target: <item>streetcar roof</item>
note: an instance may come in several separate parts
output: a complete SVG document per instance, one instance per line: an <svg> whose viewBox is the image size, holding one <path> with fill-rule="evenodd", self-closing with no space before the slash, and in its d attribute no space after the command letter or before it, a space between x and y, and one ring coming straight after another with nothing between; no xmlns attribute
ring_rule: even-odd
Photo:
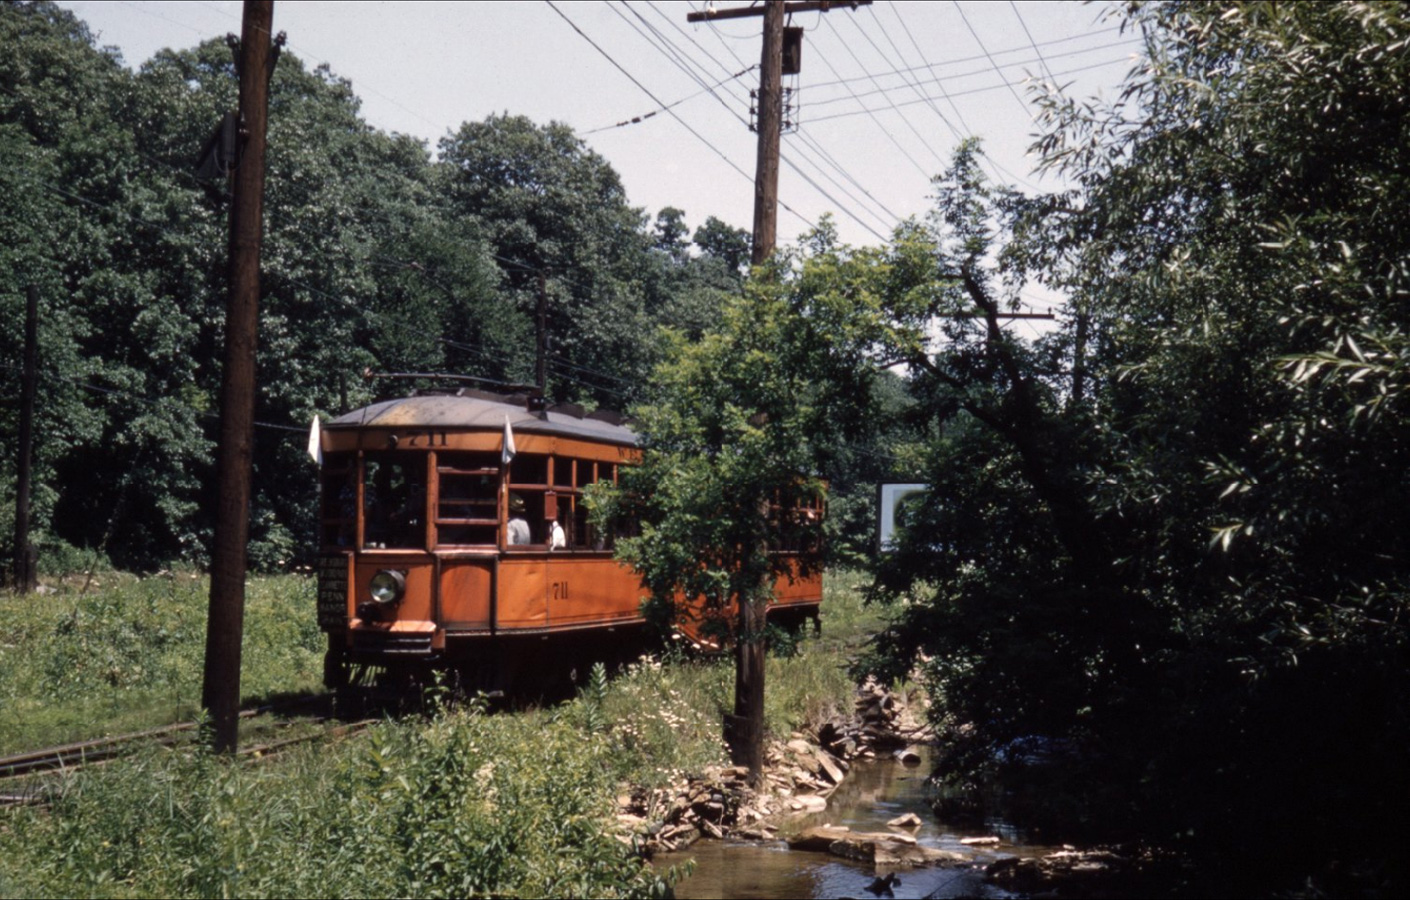
<svg viewBox="0 0 1410 900"><path fill-rule="evenodd" d="M582 411L567 405L540 413L528 411L524 404L491 397L478 391L455 395L421 395L382 401L347 413L328 422L325 427L332 429L372 427L409 427L484 430L502 430L507 419L515 432L564 436L637 447L638 437L629 428L608 419L617 417L605 413L603 419L592 415L574 414Z"/></svg>

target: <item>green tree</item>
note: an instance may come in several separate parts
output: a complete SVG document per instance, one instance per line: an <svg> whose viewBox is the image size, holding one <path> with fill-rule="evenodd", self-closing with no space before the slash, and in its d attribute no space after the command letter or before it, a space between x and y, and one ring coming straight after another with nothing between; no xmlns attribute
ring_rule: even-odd
<svg viewBox="0 0 1410 900"><path fill-rule="evenodd" d="M730 272L739 273L748 262L752 244L751 236L747 231L733 227L714 216L709 216L701 226L697 228L693 235L693 241L706 256L721 260Z"/></svg>
<svg viewBox="0 0 1410 900"><path fill-rule="evenodd" d="M742 295L726 302L719 327L692 343L679 333L667 333L671 348L653 378L651 399L633 410L644 453L643 464L624 470L621 489L595 497L599 517L629 514L641 521L641 536L618 542L618 554L637 569L657 608L677 616L676 597L704 598L706 609L739 608L733 635L736 653L735 756L758 780L762 758L764 623L777 579L788 574L789 559L771 551L809 525L776 513L817 497L824 488L820 475L835 453L835 444L863 423L854 398L869 396L875 370L864 363L885 324L870 286L870 269L881 264L878 254L820 243L793 271L786 257L757 272ZM804 560L810 571L819 562Z"/></svg>
<svg viewBox="0 0 1410 900"><path fill-rule="evenodd" d="M947 424L931 447L932 496L908 542L882 571L882 585L923 598L894 636L902 659L917 645L927 651L951 738L945 770L958 780L995 767L1020 771L1044 747L1049 778L1064 779L1084 816L1259 863L1244 875L1309 874L1331 858L1369 862L1373 879L1406 877L1381 836L1405 828L1404 811L1389 800L1407 785L1399 750L1408 736L1405 607L1410 587L1396 536L1405 532L1407 435L1397 410L1403 391L1407 243L1405 45L1410 29L1403 4L1130 4L1125 23L1146 37L1146 57L1110 106L1052 96L1040 149L1077 187L1061 198L1010 202L973 184L959 195L993 211L992 276L1016 284L1036 275L1069 292L1076 314L1052 339L1013 353L1020 379L1009 375L989 336L968 358L957 333L915 387ZM941 254L981 234L951 215L935 236ZM1018 385L1032 384L1038 418L1024 423Z"/></svg>
<svg viewBox="0 0 1410 900"><path fill-rule="evenodd" d="M463 124L457 132L441 141L438 177L456 214L477 218L501 272L503 298L532 322L542 279L548 307L547 328L553 394L566 399L587 399L619 407L631 398L656 358L640 337L650 331L643 276L650 267L650 238L641 211L629 205L619 175L564 124L537 125L525 117L505 114Z"/></svg>

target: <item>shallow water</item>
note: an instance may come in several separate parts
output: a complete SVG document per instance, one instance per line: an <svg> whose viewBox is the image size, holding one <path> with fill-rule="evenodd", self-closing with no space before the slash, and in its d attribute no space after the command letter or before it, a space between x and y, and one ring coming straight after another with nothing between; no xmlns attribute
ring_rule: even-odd
<svg viewBox="0 0 1410 900"><path fill-rule="evenodd" d="M922 845L972 855L975 866L920 868L898 872L900 883L881 895L869 891L876 874L871 866L821 853L790 851L784 842L701 841L686 850L657 856L655 863L660 869L692 859L698 864L694 874L675 888L679 898L774 898L893 897L897 898L1000 897L1014 896L983 882L982 866L1000 857L1041 855L1051 848L1005 843L997 850L974 850L960 843L962 837L993 835L1008 837L1013 831L996 822L987 829L962 829L937 822L929 806L925 780L930 768L928 757L919 766L904 766L891 759L855 762L842 787L830 797L827 811L789 821L785 828L789 833L820 824L844 825L855 831L888 831L887 821L912 811L925 823L913 834Z"/></svg>

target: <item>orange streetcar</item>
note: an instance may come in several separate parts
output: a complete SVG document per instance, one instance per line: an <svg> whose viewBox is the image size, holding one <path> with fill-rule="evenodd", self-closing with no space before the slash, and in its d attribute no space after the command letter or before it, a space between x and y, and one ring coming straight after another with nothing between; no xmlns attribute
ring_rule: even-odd
<svg viewBox="0 0 1410 900"><path fill-rule="evenodd" d="M616 482L620 469L640 460L636 437L616 413L588 413L570 404L546 406L541 397L463 389L453 394L427 394L378 402L323 425L318 582L318 623L329 636L324 678L330 688L346 687L355 669L379 669L397 678L434 665L454 668L470 685L496 691L566 673L578 665L631 658L642 648L644 591L636 574L612 555L616 537L633 533L633 522L619 522L606 531L589 521L582 490L598 481ZM821 577L781 578L770 618L816 617L821 598Z"/></svg>

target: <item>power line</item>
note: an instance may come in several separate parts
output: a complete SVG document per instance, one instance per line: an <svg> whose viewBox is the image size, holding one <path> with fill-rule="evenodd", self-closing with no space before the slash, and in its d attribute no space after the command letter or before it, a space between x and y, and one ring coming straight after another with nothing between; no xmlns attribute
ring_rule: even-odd
<svg viewBox="0 0 1410 900"><path fill-rule="evenodd" d="M809 159L800 151L804 148L809 149L855 187L886 215L876 217L885 222L887 227L894 227L902 218L873 195L818 142L811 134L800 129L795 136L803 146L791 148L799 150L801 159ZM866 205L833 179L815 162L808 160L826 177L835 184L860 206L865 209Z"/></svg>
<svg viewBox="0 0 1410 900"><path fill-rule="evenodd" d="M859 216L846 206L839 201L813 179L796 164L785 156L782 156L782 161L786 164L801 178L810 186L830 202L840 211L846 215L879 240L884 241L886 240L885 236L872 227ZM647 23L646 24L643 18L643 23L656 34L660 42L649 39L647 39L650 44L674 63L684 71L698 83L704 84L703 78L691 71L687 65L678 59L670 52L661 45L664 44L669 46L678 53L679 52L671 41ZM710 91L722 105L742 124L747 124L746 120L735 110L731 107L729 103L722 98L712 90ZM790 208L787 204L780 200L779 203L791 212L792 212L801 219L803 217ZM625 16L619 12L613 6L613 11L625 20ZM641 37L645 37L641 30L633 27ZM557 12L566 19L562 12L558 11L556 7L554 7L555 11ZM731 164L737 171L741 171L737 165ZM599 50L599 52L603 52L594 42L593 46ZM693 60L689 62L694 65L700 65ZM579 34L582 34L581 30L574 25L575 30L579 30ZM616 62L609 56L608 58L617 66ZM718 60L714 60L717 65L722 65ZM622 70L625 75L625 70L618 65L619 70ZM644 90L646 89L633 79L634 83L637 83ZM805 220L805 224L811 225L812 223ZM549 0L549 5L553 7L553 3ZM679 115L675 117L679 120ZM684 57L682 58L689 59L688 57ZM586 34L582 36L586 38ZM713 56L709 58L713 60ZM707 52L707 58L709 55ZM672 115L675 115L673 111ZM571 20L569 20L571 25Z"/></svg>
<svg viewBox="0 0 1410 900"><path fill-rule="evenodd" d="M953 81L985 74L994 71L993 67L978 68L943 76L939 75L926 79L908 79L905 84L932 85L943 86L946 81ZM1065 53L1051 55L1051 59L1063 59L1075 56L1081 56L1101 50L1124 47L1139 46L1139 41L1117 41ZM1028 66L1037 63L1046 65L1046 59L1042 57L1032 57L1001 64L998 69L1009 69ZM851 99L852 95L839 95L813 101L811 105L818 106L830 105ZM889 86L855 93L855 97L866 97L895 90L900 86ZM915 67L897 72L913 71Z"/></svg>
<svg viewBox="0 0 1410 900"><path fill-rule="evenodd" d="M923 51L916 43L916 51L923 61L922 65L903 67L894 70L876 73L874 77L884 78L927 70L937 77L934 69L987 59L986 55L980 54L932 62L926 59ZM1036 47L1045 47L1087 39L1104 34L1121 32L1119 25L1076 35L1039 42ZM1124 40L1097 46L1079 49L1054 56L1078 55L1112 46L1141 45L1141 40ZM817 89L845 83L867 80L872 76L863 75L850 78L839 78L833 81L814 83L811 88ZM1026 46L993 51L994 57L1027 52L1035 46L1031 43ZM915 45L915 38L897 10L897 3L891 2L892 10ZM1002 63L1003 68L1035 61L1031 60Z"/></svg>
<svg viewBox="0 0 1410 900"><path fill-rule="evenodd" d="M814 166L820 174L845 194L856 204L883 223L883 227L892 228L901 219L876 198L849 172L818 144L816 140L803 134L801 128L797 133L801 141L830 167L859 190L891 219L878 215L861 200L826 172L821 165L804 153L802 148L795 148L799 157ZM700 52L723 70L728 72L728 67L704 48L672 19L659 9L653 0L648 0L648 5L660 16L670 22L675 29L689 40ZM741 65L744 61L727 45L723 45ZM801 175L795 164L785 157L785 162ZM852 219L857 217L849 212Z"/></svg>
<svg viewBox="0 0 1410 900"><path fill-rule="evenodd" d="M1019 22L1033 49L1043 70L1052 84L1054 90L1061 90L1047 62L1032 35L1021 12L1013 0L1009 0L1009 4Z"/></svg>
<svg viewBox="0 0 1410 900"><path fill-rule="evenodd" d="M813 122L826 121L877 112L885 112L885 108L878 107L874 108L864 107L865 108L813 118ZM1129 58L1107 60L1102 62L1069 69L1054 74L1058 76L1069 75L1105 67L1120 63L1129 62ZM1011 83L1005 81L998 84L951 92L948 96L955 97L989 92L1014 87ZM926 102L926 98L901 102L895 106L904 107Z"/></svg>
<svg viewBox="0 0 1410 900"><path fill-rule="evenodd" d="M822 165L802 152L803 147L794 147L790 150L798 150L798 157L813 166L816 171L850 199L874 218L881 222L883 227L892 228L897 220L894 214L887 212L890 217L880 215L870 208L844 185L826 171Z"/></svg>
<svg viewBox="0 0 1410 900"><path fill-rule="evenodd" d="M659 105L665 106L660 99L586 34L551 0L545 0L549 7L586 41L644 93ZM692 127L673 110L666 111L691 133L694 137L712 150L733 169L752 184L753 178L736 164L722 151ZM780 200L780 205L806 224L811 224L807 219L787 204Z"/></svg>
<svg viewBox="0 0 1410 900"><path fill-rule="evenodd" d="M747 74L757 68L757 65L745 69L663 107L659 107L641 115L609 125L581 132L580 136L586 136L642 122L662 112L673 108L722 86Z"/></svg>
<svg viewBox="0 0 1410 900"><path fill-rule="evenodd" d="M973 135L974 131L968 126L958 105L954 103L941 78L937 76L935 70L936 66L928 61L925 55L908 24L901 18L899 9L894 0L889 4L893 14L907 36L916 52L917 56L932 75L944 98L948 102L956 117L959 121L965 135ZM903 63L905 62L904 56L898 53Z"/></svg>
<svg viewBox="0 0 1410 900"><path fill-rule="evenodd" d="M880 84L875 77L871 75L855 52L851 48L850 43L842 39L840 34L830 20L825 19L824 21L841 42L851 57L868 77L872 84L880 88ZM909 117L897 110L905 124L942 167L946 162L919 131ZM885 63L887 61L880 49L862 27L858 17L851 17L852 24L872 46L882 58ZM894 102L887 93L886 98L893 109L897 109ZM848 85L849 93L856 94Z"/></svg>
<svg viewBox="0 0 1410 900"><path fill-rule="evenodd" d="M806 148L810 149L829 166L847 181L857 188L862 194L868 198L889 217L889 221L879 216L872 210L868 209L866 204L825 173L816 162L808 158L806 154L802 152L804 148L792 147L800 157L811 163L830 181L846 194L861 207L880 220L886 223L886 227L893 227L901 221L901 217L887 207L868 190L815 139L800 127L796 135ZM735 51L721 40L722 45L739 63L743 62ZM798 168L787 155L782 155L783 161L798 173ZM705 50L701 48L707 57L713 60L723 68L728 68ZM720 33L712 20L709 24L713 33L720 38ZM848 213L853 219L859 221L855 215ZM692 2L692 9L696 8ZM665 15L658 10L658 14ZM873 235L877 234L872 230Z"/></svg>
<svg viewBox="0 0 1410 900"><path fill-rule="evenodd" d="M962 20L976 41L983 53L995 70L1002 77L1002 72L975 29L969 21L967 16L957 0L952 0L952 4L960 14ZM1008 87L1011 94L1031 119L1032 115L1027 104L1019 95L1012 85L1005 80L1004 84Z"/></svg>
<svg viewBox="0 0 1410 900"><path fill-rule="evenodd" d="M933 99L927 97L921 89L919 80L906 75L905 80L912 83L912 89L917 96L925 98L929 107L949 130L961 141L965 138L943 113ZM983 158L995 172L1003 174L1013 181L1023 184L1033 190L1042 190L1026 179L1010 171L991 158L981 154ZM896 52L898 60L904 65L906 61L904 56L879 17L872 9L872 14L883 34ZM942 94L959 116L958 106L953 101L942 80L936 79ZM893 2L892 9L909 35L911 31L899 17L899 12ZM924 54L919 52L919 48L912 35L912 42L916 47L921 59L925 60ZM885 55L875 43L870 43L885 60ZM863 33L870 42L870 37Z"/></svg>
<svg viewBox="0 0 1410 900"><path fill-rule="evenodd" d="M929 179L932 173L927 172L910 154L881 122L871 110L863 108L869 114L878 127L925 179ZM840 74L819 48L817 55L829 69L840 78ZM847 85L850 92L852 87ZM819 118L812 121L820 121Z"/></svg>

